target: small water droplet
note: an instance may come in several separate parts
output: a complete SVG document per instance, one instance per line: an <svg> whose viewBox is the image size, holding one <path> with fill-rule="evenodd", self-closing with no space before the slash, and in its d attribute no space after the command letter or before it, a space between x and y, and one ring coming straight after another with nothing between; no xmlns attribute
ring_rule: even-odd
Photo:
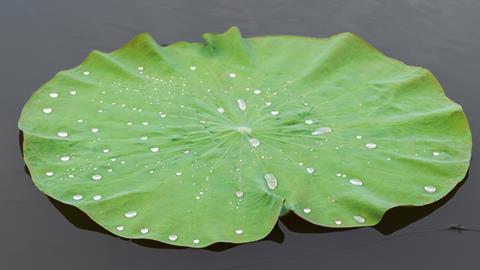
<svg viewBox="0 0 480 270"><path fill-rule="evenodd" d="M144 141L148 139L148 137L147 136L143 136L139 138L141 139L140 140Z"/></svg>
<svg viewBox="0 0 480 270"><path fill-rule="evenodd" d="M235 232L235 234L239 235L243 234L244 231L241 229L236 229Z"/></svg>
<svg viewBox="0 0 480 270"><path fill-rule="evenodd" d="M309 168L306 168L306 171L310 174L314 173L315 171L315 169L311 167L307 167Z"/></svg>
<svg viewBox="0 0 480 270"><path fill-rule="evenodd" d="M111 150L107 149L104 149L102 151L105 153L107 153Z"/></svg>
<svg viewBox="0 0 480 270"><path fill-rule="evenodd" d="M142 66L140 66L136 68L140 71L143 71L144 69L144 67Z"/></svg>
<svg viewBox="0 0 480 270"><path fill-rule="evenodd" d="M116 230L121 231L123 231L125 229L124 226L118 226L117 225Z"/></svg>
<svg viewBox="0 0 480 270"><path fill-rule="evenodd" d="M45 108L41 110L46 114L50 114L53 110L52 108L48 107Z"/></svg>
<svg viewBox="0 0 480 270"><path fill-rule="evenodd" d="M252 147L256 148L256 147L260 146L260 142L259 140L254 138L250 138L249 140L249 144L250 143Z"/></svg>
<svg viewBox="0 0 480 270"><path fill-rule="evenodd" d="M237 75L234 73L230 73L229 76L231 78L235 78Z"/></svg>
<svg viewBox="0 0 480 270"><path fill-rule="evenodd" d="M149 232L149 229L147 228L141 228L140 231L142 234L145 234Z"/></svg>
<svg viewBox="0 0 480 270"><path fill-rule="evenodd" d="M311 213L311 209L309 208L305 208L304 207L303 212L307 214Z"/></svg>
<svg viewBox="0 0 480 270"><path fill-rule="evenodd" d="M83 74L87 76L91 73L88 71L84 71Z"/></svg>
<svg viewBox="0 0 480 270"><path fill-rule="evenodd" d="M102 179L102 176L98 174L94 175L92 177L93 180L98 181Z"/></svg>
<svg viewBox="0 0 480 270"><path fill-rule="evenodd" d="M91 198L95 201L97 201L102 199L102 196L97 194L98 195L95 195Z"/></svg>
<svg viewBox="0 0 480 270"><path fill-rule="evenodd" d="M245 101L242 99L237 99L236 101L238 106L241 111L245 111L246 110L246 106L247 106Z"/></svg>
<svg viewBox="0 0 480 270"><path fill-rule="evenodd" d="M353 216L353 218L356 222L362 224L366 222L364 221L366 221L364 217L360 216Z"/></svg>
<svg viewBox="0 0 480 270"><path fill-rule="evenodd" d="M77 92L73 90L71 91L70 92L71 95L76 95L77 93Z"/></svg>
<svg viewBox="0 0 480 270"><path fill-rule="evenodd" d="M368 143L364 146L369 149L373 149L377 148L377 145L373 143Z"/></svg>
<svg viewBox="0 0 480 270"><path fill-rule="evenodd" d="M64 131L61 131L57 133L58 136L64 138L68 136L68 133Z"/></svg>
<svg viewBox="0 0 480 270"><path fill-rule="evenodd" d="M168 240L175 241L178 239L178 236L174 234L170 235L168 238L170 239Z"/></svg>
<svg viewBox="0 0 480 270"><path fill-rule="evenodd" d="M438 156L441 154L438 152L433 152L432 155L434 156Z"/></svg>
<svg viewBox="0 0 480 270"><path fill-rule="evenodd" d="M77 194L72 197L72 198L77 201L84 199L82 198L84 197L80 194Z"/></svg>
<svg viewBox="0 0 480 270"><path fill-rule="evenodd" d="M61 156L60 159L62 161L69 161L70 159L70 157L68 156Z"/></svg>
<svg viewBox="0 0 480 270"><path fill-rule="evenodd" d="M356 139L362 139L362 136L358 135L357 134Z"/></svg>
<svg viewBox="0 0 480 270"><path fill-rule="evenodd" d="M236 191L235 194L236 197L238 198L242 198L244 196L244 192L240 191Z"/></svg>
<svg viewBox="0 0 480 270"><path fill-rule="evenodd" d="M335 224L337 225L341 225L342 223L342 221L340 220L335 220Z"/></svg>
<svg viewBox="0 0 480 270"><path fill-rule="evenodd" d="M278 181L276 177L272 174L265 174L264 178L268 187L272 190L274 190L278 185Z"/></svg>
<svg viewBox="0 0 480 270"><path fill-rule="evenodd" d="M151 147L150 150L152 152L158 152L159 150L159 148L157 147Z"/></svg>
<svg viewBox="0 0 480 270"><path fill-rule="evenodd" d="M190 66L190 70L194 71L195 69L196 71L196 67L194 66Z"/></svg>
<svg viewBox="0 0 480 270"><path fill-rule="evenodd" d="M54 173L50 171L45 173L47 177L48 175L49 177L54 175Z"/></svg>
<svg viewBox="0 0 480 270"><path fill-rule="evenodd" d="M436 190L436 187L428 185L429 186L425 186L424 189L425 191L429 193L432 193L436 192L437 188Z"/></svg>
<svg viewBox="0 0 480 270"><path fill-rule="evenodd" d="M317 136L325 134L332 132L332 129L329 127L321 127L312 132L312 136L313 135Z"/></svg>
<svg viewBox="0 0 480 270"><path fill-rule="evenodd" d="M256 95L258 95L262 93L262 91L261 90L257 89L252 92Z"/></svg>
<svg viewBox="0 0 480 270"><path fill-rule="evenodd" d="M275 110L273 110L272 112L271 110L271 115L275 116L279 114L279 111Z"/></svg>
<svg viewBox="0 0 480 270"><path fill-rule="evenodd" d="M224 114L225 111L223 107L219 107L217 110L219 113Z"/></svg>
<svg viewBox="0 0 480 270"><path fill-rule="evenodd" d="M352 185L361 186L363 185L363 181L359 179L350 179L349 181Z"/></svg>
<svg viewBox="0 0 480 270"><path fill-rule="evenodd" d="M182 172L176 172L177 177L178 176L181 176L182 174Z"/></svg>
<svg viewBox="0 0 480 270"><path fill-rule="evenodd" d="M127 218L132 218L136 217L137 213L136 211L129 211L127 212L123 215Z"/></svg>
<svg viewBox="0 0 480 270"><path fill-rule="evenodd" d="M93 128L92 127L91 132L96 133L100 130L97 128Z"/></svg>
<svg viewBox="0 0 480 270"><path fill-rule="evenodd" d="M52 98L57 98L58 97L58 93L54 92L53 92L48 95Z"/></svg>
<svg viewBox="0 0 480 270"><path fill-rule="evenodd" d="M308 125L310 125L314 123L314 121L309 119L304 121L306 122L305 123Z"/></svg>
<svg viewBox="0 0 480 270"><path fill-rule="evenodd" d="M200 242L200 240L198 239L194 239L192 242L195 244L199 244Z"/></svg>

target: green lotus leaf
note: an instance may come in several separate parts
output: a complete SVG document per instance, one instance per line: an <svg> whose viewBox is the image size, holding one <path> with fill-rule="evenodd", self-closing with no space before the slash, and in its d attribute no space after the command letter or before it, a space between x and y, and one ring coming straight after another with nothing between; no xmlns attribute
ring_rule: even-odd
<svg viewBox="0 0 480 270"><path fill-rule="evenodd" d="M78 67L60 72L33 94L23 110L18 124L24 135L24 157L34 183L41 191L59 201L77 207L110 232L125 238L145 238L179 246L204 247L216 242L242 243L262 239L272 230L280 215L289 211L314 224L336 228L376 225L388 209L398 206L417 206L432 203L449 193L464 177L468 168L471 151L471 136L467 120L460 106L448 99L434 76L424 68L408 66L383 54L354 34L343 33L325 39L294 36L268 36L243 38L235 26L223 34L203 34L204 43L182 42L160 47L148 34L140 34L122 48L110 53L94 51Z"/></svg>

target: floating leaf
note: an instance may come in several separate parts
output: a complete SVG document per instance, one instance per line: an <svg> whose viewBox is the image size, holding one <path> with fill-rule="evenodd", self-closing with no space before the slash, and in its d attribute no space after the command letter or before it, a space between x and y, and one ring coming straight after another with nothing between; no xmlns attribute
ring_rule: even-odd
<svg viewBox="0 0 480 270"><path fill-rule="evenodd" d="M404 205L424 205L442 198L464 177L470 160L471 134L462 108L447 98L434 76L423 68L409 66L385 56L357 36L346 32L324 39L289 36L271 36L242 38L236 27L222 34L204 34L205 43L179 42L162 48L147 34L139 35L122 48L111 53L93 51L79 67L61 72L35 92L24 108L18 125L24 134L24 156L34 182L40 190L59 201L78 207L108 231L126 238L146 238L180 246L204 247L216 242L240 243L261 239L271 231L280 214L290 211L315 224L328 227L370 226L378 223L389 208Z"/></svg>

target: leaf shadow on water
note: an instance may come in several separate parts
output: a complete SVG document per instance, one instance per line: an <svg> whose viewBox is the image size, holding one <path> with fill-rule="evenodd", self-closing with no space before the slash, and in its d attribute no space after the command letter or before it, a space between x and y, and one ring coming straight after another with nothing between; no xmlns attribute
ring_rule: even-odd
<svg viewBox="0 0 480 270"><path fill-rule="evenodd" d="M401 206L393 208L387 211L380 222L376 226L371 226L384 235L389 235L430 214L449 201L466 181L470 172L468 170L465 178L459 183L443 198L433 203L422 206ZM152 248L165 249L190 249L187 247L175 246L152 240L144 239L129 239L120 237L111 233L99 225L79 209L73 206L63 203L45 195L55 208L71 223L78 228L110 235L126 241L130 241L141 246ZM277 223L282 222L288 230L298 233L327 233L358 229L363 227L349 228L332 228L324 227L310 223L291 212L286 215L281 217L270 233L260 241L272 241L279 244L283 243L285 236ZM216 243L205 248L210 251L219 252L238 246L238 244L230 243ZM19 135L19 143L22 156L23 158L23 134L20 130ZM25 164L24 169L26 174L31 177L30 172Z"/></svg>

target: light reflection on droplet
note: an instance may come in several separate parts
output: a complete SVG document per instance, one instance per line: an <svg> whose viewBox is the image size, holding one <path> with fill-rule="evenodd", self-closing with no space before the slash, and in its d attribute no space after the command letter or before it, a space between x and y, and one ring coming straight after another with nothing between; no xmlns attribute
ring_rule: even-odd
<svg viewBox="0 0 480 270"><path fill-rule="evenodd" d="M93 180L98 181L102 179L102 176L98 174L94 175L92 177Z"/></svg>
<svg viewBox="0 0 480 270"><path fill-rule="evenodd" d="M306 171L310 174L314 173L315 171L315 169L311 167L307 167L309 168L306 168Z"/></svg>
<svg viewBox="0 0 480 270"><path fill-rule="evenodd" d="M332 129L329 127L321 127L312 132L312 136L313 135L317 136L325 134L332 132Z"/></svg>
<svg viewBox="0 0 480 270"><path fill-rule="evenodd" d="M236 101L238 106L241 111L245 111L246 109L246 105L247 107L245 100L241 99L237 99Z"/></svg>
<svg viewBox="0 0 480 270"><path fill-rule="evenodd" d="M236 197L238 198L242 198L244 196L244 192L240 191L236 191L235 194Z"/></svg>
<svg viewBox="0 0 480 270"><path fill-rule="evenodd" d="M377 148L377 145L373 143L368 143L364 146L369 149L373 149Z"/></svg>
<svg viewBox="0 0 480 270"><path fill-rule="evenodd" d="M95 201L97 201L102 199L102 196L97 194L98 195L95 195L91 198Z"/></svg>
<svg viewBox="0 0 480 270"><path fill-rule="evenodd" d="M225 111L223 107L219 107L217 110L219 113L224 114Z"/></svg>
<svg viewBox="0 0 480 270"><path fill-rule="evenodd" d="M57 134L58 136L64 138L68 136L68 133L64 131L59 131Z"/></svg>
<svg viewBox="0 0 480 270"><path fill-rule="evenodd" d="M366 221L364 217L360 216L353 216L353 218L356 222L362 224L366 222L364 221Z"/></svg>
<svg viewBox="0 0 480 270"><path fill-rule="evenodd" d="M359 179L350 179L349 181L352 185L361 186L363 185L363 181Z"/></svg>
<svg viewBox="0 0 480 270"><path fill-rule="evenodd" d="M170 235L169 236L168 238L170 239L168 240L175 241L178 239L178 236L174 234Z"/></svg>
<svg viewBox="0 0 480 270"><path fill-rule="evenodd" d="M52 108L48 107L45 108L41 110L46 114L50 114L53 110Z"/></svg>
<svg viewBox="0 0 480 270"><path fill-rule="evenodd" d="M141 228L140 231L142 234L145 234L149 232L149 229L147 228Z"/></svg>
<svg viewBox="0 0 480 270"><path fill-rule="evenodd" d="M157 147L151 147L150 150L151 152L155 152L154 153L159 151L159 148Z"/></svg>
<svg viewBox="0 0 480 270"><path fill-rule="evenodd" d="M278 181L276 177L272 174L265 174L264 178L269 189L274 190L278 185Z"/></svg>
<svg viewBox="0 0 480 270"><path fill-rule="evenodd" d="M311 209L309 208L305 208L304 207L303 212L307 214L311 213Z"/></svg>
<svg viewBox="0 0 480 270"><path fill-rule="evenodd" d="M429 193L433 193L436 192L437 188L436 190L436 187L429 185L428 185L424 187L424 190Z"/></svg>
<svg viewBox="0 0 480 270"><path fill-rule="evenodd" d="M243 229L236 229L235 232L235 234L239 235L243 234L244 230L243 232Z"/></svg>
<svg viewBox="0 0 480 270"><path fill-rule="evenodd" d="M136 217L137 213L136 211L129 211L127 212L123 215L127 218L132 218Z"/></svg>
<svg viewBox="0 0 480 270"><path fill-rule="evenodd" d="M65 162L70 160L70 156L62 156L61 155L60 160Z"/></svg>
<svg viewBox="0 0 480 270"><path fill-rule="evenodd" d="M258 139L254 138L250 138L249 140L249 144L250 143L252 147L256 148L256 147L260 146L260 141Z"/></svg>
<svg viewBox="0 0 480 270"><path fill-rule="evenodd" d="M77 201L82 200L83 199L83 195L79 194L77 194L72 197L72 198Z"/></svg>

